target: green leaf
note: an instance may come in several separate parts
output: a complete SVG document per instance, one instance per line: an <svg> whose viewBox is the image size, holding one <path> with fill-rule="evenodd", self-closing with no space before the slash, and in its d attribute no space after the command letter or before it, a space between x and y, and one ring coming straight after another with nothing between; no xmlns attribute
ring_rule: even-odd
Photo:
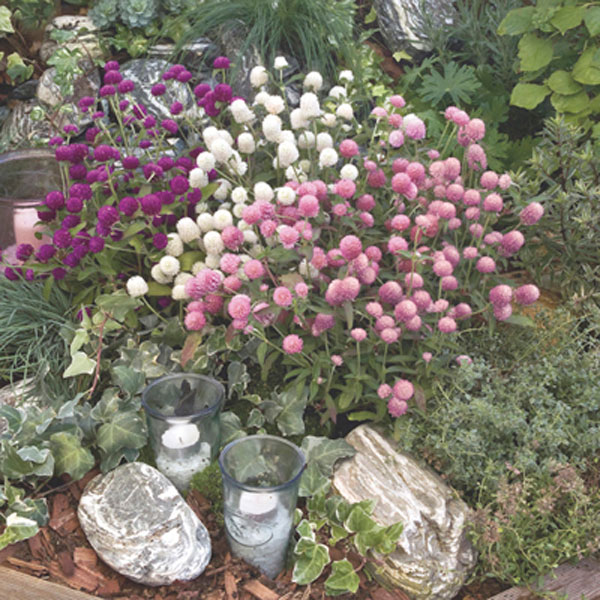
<svg viewBox="0 0 600 600"><path fill-rule="evenodd" d="M74 354L83 347L83 345L89 342L89 336L88 332L84 329L77 329L73 338L70 345L70 354L72 355Z"/></svg>
<svg viewBox="0 0 600 600"><path fill-rule="evenodd" d="M189 251L184 253L178 257L179 263L180 261L181 270L187 272L191 271L194 264L199 261L203 259L203 253L199 251Z"/></svg>
<svg viewBox="0 0 600 600"><path fill-rule="evenodd" d="M359 504L355 504L352 508L347 518L344 522L344 525L349 532L356 533L363 533L375 530L379 527L377 524L372 518L367 510Z"/></svg>
<svg viewBox="0 0 600 600"><path fill-rule="evenodd" d="M454 61L446 63L443 67L443 74L434 69L422 78L421 95L425 101L437 105L447 101L449 96L453 103L458 105L462 103L470 103L474 96L481 86L481 84L477 78L473 67L469 65L461 65Z"/></svg>
<svg viewBox="0 0 600 600"><path fill-rule="evenodd" d="M583 6L564 6L557 11L551 19L550 23L559 30L562 35L567 31L580 25L584 17L585 9Z"/></svg>
<svg viewBox="0 0 600 600"><path fill-rule="evenodd" d="M314 581L319 577L330 560L329 551L327 547L323 544L315 544L311 549L298 556L295 563L291 580L300 585L306 585Z"/></svg>
<svg viewBox="0 0 600 600"><path fill-rule="evenodd" d="M24 419L19 410L9 405L2 404L0 407L0 418L4 418L7 422L8 430L12 432L17 432L20 428Z"/></svg>
<svg viewBox="0 0 600 600"><path fill-rule="evenodd" d="M591 37L594 37L600 34L600 6L588 6L585 13L584 18L584 22L586 26Z"/></svg>
<svg viewBox="0 0 600 600"><path fill-rule="evenodd" d="M5 33L14 33L14 29L11 22L11 11L5 6L0 6L0 34Z"/></svg>
<svg viewBox="0 0 600 600"><path fill-rule="evenodd" d="M559 94L567 95L576 94L582 90L582 86L574 80L571 74L564 70L556 70L546 81L546 83L551 90Z"/></svg>
<svg viewBox="0 0 600 600"><path fill-rule="evenodd" d="M7 62L6 73L15 83L27 81L32 76L34 69L33 65L26 65L23 61L20 55L16 52L14 52L7 56Z"/></svg>
<svg viewBox="0 0 600 600"><path fill-rule="evenodd" d="M565 95L554 93L551 97L551 102L555 109L559 113L580 113L589 107L590 101L586 91L581 91L580 93L572 95Z"/></svg>
<svg viewBox="0 0 600 600"><path fill-rule="evenodd" d="M261 411L254 407L250 412L247 420L246 427L248 428L252 427L259 428L263 426L265 422L265 418Z"/></svg>
<svg viewBox="0 0 600 600"><path fill-rule="evenodd" d="M323 475L328 477L332 474L334 465L338 460L351 457L356 454L356 450L342 438L334 439L329 439L325 437L311 436L307 436L302 440L301 448L305 455L308 464L316 464Z"/></svg>
<svg viewBox="0 0 600 600"><path fill-rule="evenodd" d="M160 284L155 281L148 281L148 290L147 295L152 296L171 296L172 289L168 285Z"/></svg>
<svg viewBox="0 0 600 600"><path fill-rule="evenodd" d="M64 432L60 432L52 435L50 439L51 449L55 459L57 476L67 472L74 480L80 479L94 466L95 462L93 455L88 449L82 447L79 438L71 433Z"/></svg>
<svg viewBox="0 0 600 600"><path fill-rule="evenodd" d="M231 399L234 394L243 395L250 381L250 377L246 365L238 361L233 361L229 363L227 371L228 377L228 399Z"/></svg>
<svg viewBox="0 0 600 600"><path fill-rule="evenodd" d="M299 488L299 497L311 497L321 492L327 492L331 485L329 477L323 474L315 462L308 464L301 476Z"/></svg>
<svg viewBox="0 0 600 600"><path fill-rule="evenodd" d="M115 384L130 397L132 397L141 392L145 384L146 379L143 373L125 366L116 366L112 368L112 378Z"/></svg>
<svg viewBox="0 0 600 600"><path fill-rule="evenodd" d="M7 512L13 512L22 517L33 520L40 526L46 525L48 521L48 510L47 503L45 498L33 499L31 498L22 499L23 491L17 488L7 485L9 504Z"/></svg>
<svg viewBox="0 0 600 600"><path fill-rule="evenodd" d="M600 84L600 58L597 53L599 49L596 45L585 50L579 58L573 67L572 74L573 78L580 83L588 85L595 85Z"/></svg>
<svg viewBox="0 0 600 600"><path fill-rule="evenodd" d="M7 518L5 531L0 536L0 550L11 544L30 538L37 534L39 528L37 523L33 520L19 516L15 513L11 513Z"/></svg>
<svg viewBox="0 0 600 600"><path fill-rule="evenodd" d="M410 61L412 61L412 57L406 51L400 50L393 53L392 56L395 61L399 62L403 60Z"/></svg>
<svg viewBox="0 0 600 600"><path fill-rule="evenodd" d="M261 342L256 351L256 355L258 363L262 367L264 364L265 357L268 350L268 344L265 342Z"/></svg>
<svg viewBox="0 0 600 600"><path fill-rule="evenodd" d="M331 568L331 573L325 582L325 590L328 595L334 596L349 592L353 594L357 592L360 581L359 577L351 563L346 558L338 561L333 561Z"/></svg>
<svg viewBox="0 0 600 600"><path fill-rule="evenodd" d="M138 449L144 446L147 440L146 429L144 421L137 412L130 411L117 413L109 423L105 423L98 429L97 436L97 444L105 454L111 454L122 448L134 448Z"/></svg>
<svg viewBox="0 0 600 600"><path fill-rule="evenodd" d="M310 522L306 519L302 519L298 524L296 528L296 531L300 537L314 541L316 540L316 536L314 530L311 526Z"/></svg>
<svg viewBox="0 0 600 600"><path fill-rule="evenodd" d="M27 475L31 475L35 469L36 465L24 460L18 455L17 450L13 447L8 440L2 440L1 444L0 463L0 472L6 477L13 479L19 479Z"/></svg>
<svg viewBox="0 0 600 600"><path fill-rule="evenodd" d="M34 446L26 446L16 450L17 455L24 461L30 463L34 463L31 467L31 473L41 477L51 477L54 471L54 459L49 449L47 448L40 449Z"/></svg>
<svg viewBox="0 0 600 600"><path fill-rule="evenodd" d="M131 448L122 448L112 453L104 456L100 464L100 468L103 473L114 469L121 463L124 458L126 462L133 462L139 457L139 450Z"/></svg>
<svg viewBox="0 0 600 600"><path fill-rule="evenodd" d="M375 9L375 6L371 6L369 13L365 16L364 21L365 24L369 24L373 22L377 19L377 13Z"/></svg>
<svg viewBox="0 0 600 600"><path fill-rule="evenodd" d="M89 358L84 352L78 351L73 356L69 366L63 373L63 378L74 377L83 374L91 375L95 371L96 365L96 361Z"/></svg>
<svg viewBox="0 0 600 600"><path fill-rule="evenodd" d="M515 106L531 110L540 104L550 92L549 88L543 85L524 83L518 83L513 89L511 94L510 103Z"/></svg>
<svg viewBox="0 0 600 600"><path fill-rule="evenodd" d="M524 315L519 315L513 314L503 322L511 324L526 327L536 327L536 324L531 318Z"/></svg>
<svg viewBox="0 0 600 600"><path fill-rule="evenodd" d="M234 440L245 436L246 435L240 419L236 414L231 411L221 412L220 418L221 440L221 444L222 446Z"/></svg>
<svg viewBox="0 0 600 600"><path fill-rule="evenodd" d="M519 42L518 47L518 54L520 61L520 69L523 71L536 71L548 65L553 57L554 50L551 40L546 38L541 38L531 32L523 36Z"/></svg>
<svg viewBox="0 0 600 600"><path fill-rule="evenodd" d="M127 314L131 311L139 307L141 303L139 299L130 297L126 292L122 291L111 294L107 294L96 297L96 305L111 316L110 317L117 321L122 322Z"/></svg>
<svg viewBox="0 0 600 600"><path fill-rule="evenodd" d="M498 33L501 35L508 35L513 36L522 34L532 30L532 20L536 10L534 6L527 6L521 8L510 10L498 26Z"/></svg>
<svg viewBox="0 0 600 600"><path fill-rule="evenodd" d="M304 387L299 391L296 386L287 389L281 393L272 392L270 400L262 403L261 407L265 404L265 416L269 419L269 412L276 421L278 429L284 436L299 435L304 433L304 422L303 417L307 402L308 390Z"/></svg>

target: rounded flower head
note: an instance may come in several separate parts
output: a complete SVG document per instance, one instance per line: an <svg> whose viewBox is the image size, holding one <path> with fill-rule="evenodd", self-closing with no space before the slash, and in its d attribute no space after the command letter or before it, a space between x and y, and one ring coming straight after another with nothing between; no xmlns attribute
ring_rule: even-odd
<svg viewBox="0 0 600 600"><path fill-rule="evenodd" d="M495 306L501 306L509 304L511 302L513 293L511 287L505 284L501 284L492 288L489 293L489 299L491 303Z"/></svg>
<svg viewBox="0 0 600 600"><path fill-rule="evenodd" d="M303 341L298 335L292 334L285 337L283 341L283 349L287 354L291 354L300 353L303 348Z"/></svg>
<svg viewBox="0 0 600 600"><path fill-rule="evenodd" d="M268 82L268 73L264 66L260 65L253 68L250 73L250 82L253 87L258 88L264 85Z"/></svg>
<svg viewBox="0 0 600 600"><path fill-rule="evenodd" d="M397 399L396 397L392 396L388 401L388 411L391 416L395 417L399 417L405 414L408 409L408 405L405 401Z"/></svg>
<svg viewBox="0 0 600 600"><path fill-rule="evenodd" d="M291 305L293 300L292 294L289 289L283 286L278 286L274 291L273 296L274 303L282 307L287 307Z"/></svg>
<svg viewBox="0 0 600 600"><path fill-rule="evenodd" d="M140 276L134 276L129 278L126 284L128 294L132 297L139 297L145 295L148 291L148 285L144 279Z"/></svg>
<svg viewBox="0 0 600 600"><path fill-rule="evenodd" d="M360 328L355 328L351 330L351 336L354 340L358 342L362 341L367 338L367 333L364 329Z"/></svg>
<svg viewBox="0 0 600 600"><path fill-rule="evenodd" d="M521 222L525 225L532 225L536 223L540 220L544 213L544 208L540 203L536 202L531 202L522 210L520 214L520 218Z"/></svg>
<svg viewBox="0 0 600 600"><path fill-rule="evenodd" d="M251 302L250 297L244 294L236 294L231 300L227 308L228 313L232 318L237 319L247 319L251 311Z"/></svg>
<svg viewBox="0 0 600 600"><path fill-rule="evenodd" d="M413 384L409 381L404 379L399 379L393 387L393 396L399 400L407 401L413 396L414 392L414 388Z"/></svg>
<svg viewBox="0 0 600 600"><path fill-rule="evenodd" d="M457 330L457 326L456 321L452 318L447 316L440 318L437 325L440 332L445 333L451 333Z"/></svg>
<svg viewBox="0 0 600 600"><path fill-rule="evenodd" d="M526 284L516 289L514 294L517 302L522 305L527 305L532 304L537 301L540 295L539 289L534 285L530 284Z"/></svg>

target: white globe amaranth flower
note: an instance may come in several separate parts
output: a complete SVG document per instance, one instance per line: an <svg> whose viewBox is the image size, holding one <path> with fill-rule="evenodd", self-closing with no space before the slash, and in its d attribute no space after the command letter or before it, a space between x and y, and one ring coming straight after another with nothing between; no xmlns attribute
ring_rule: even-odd
<svg viewBox="0 0 600 600"><path fill-rule="evenodd" d="M316 145L319 152L326 148L333 148L334 143L331 135L325 132L321 132L317 134L316 141Z"/></svg>
<svg viewBox="0 0 600 600"><path fill-rule="evenodd" d="M347 91L345 87L341 86L337 85L339 86L334 86L330 89L329 94L329 96L337 100L348 97L347 96Z"/></svg>
<svg viewBox="0 0 600 600"><path fill-rule="evenodd" d="M337 107L336 111L336 115L346 120L351 120L354 116L352 106L348 103L342 103Z"/></svg>
<svg viewBox="0 0 600 600"><path fill-rule="evenodd" d="M245 230L243 233L245 243L254 244L258 243L258 237L256 233L253 230L249 229L250 230Z"/></svg>
<svg viewBox="0 0 600 600"><path fill-rule="evenodd" d="M305 77L303 84L304 88L315 92L320 90L323 85L323 78L321 74L317 71L310 71Z"/></svg>
<svg viewBox="0 0 600 600"><path fill-rule="evenodd" d="M237 228L242 232L248 230L253 229L253 225L249 224L243 220L237 224Z"/></svg>
<svg viewBox="0 0 600 600"><path fill-rule="evenodd" d="M189 279L193 278L193 274L186 272L181 272L175 277L174 281L174 285L185 285L185 284Z"/></svg>
<svg viewBox="0 0 600 600"><path fill-rule="evenodd" d="M295 162L299 157L299 152L297 147L295 143L289 141L285 141L280 143L277 150L277 160L280 167L285 168L289 166Z"/></svg>
<svg viewBox="0 0 600 600"><path fill-rule="evenodd" d="M310 277L308 278L314 279L319 276L319 271L309 263L309 261L305 258L299 263L298 272L305 277Z"/></svg>
<svg viewBox="0 0 600 600"><path fill-rule="evenodd" d="M246 202L248 199L248 192L244 187L238 186L232 190L231 195L231 199L234 204L238 204Z"/></svg>
<svg viewBox="0 0 600 600"><path fill-rule="evenodd" d="M151 269L150 273L152 278L158 283L164 285L168 284L172 281L172 277L165 274L160 267L160 266L157 262Z"/></svg>
<svg viewBox="0 0 600 600"><path fill-rule="evenodd" d="M196 223L202 233L207 233L207 232L215 229L215 225L213 215L207 212L202 212L204 213L199 214L196 219Z"/></svg>
<svg viewBox="0 0 600 600"><path fill-rule="evenodd" d="M274 68L277 70L282 70L288 67L290 65L289 64L285 57L281 56L277 56L274 60Z"/></svg>
<svg viewBox="0 0 600 600"><path fill-rule="evenodd" d="M261 256L264 251L264 247L260 244L255 244L250 247L249 253L252 257L257 258Z"/></svg>
<svg viewBox="0 0 600 600"><path fill-rule="evenodd" d="M316 143L316 136L310 131L304 131L298 134L297 142L298 146L302 149L306 149L314 147Z"/></svg>
<svg viewBox="0 0 600 600"><path fill-rule="evenodd" d="M321 120L322 124L329 128L330 128L334 127L337 123L337 117L332 113L325 113L321 118Z"/></svg>
<svg viewBox="0 0 600 600"><path fill-rule="evenodd" d="M281 96L277 95L269 95L264 104L266 110L271 114L278 114L282 112L285 108L285 104L284 100Z"/></svg>
<svg viewBox="0 0 600 600"><path fill-rule="evenodd" d="M226 129L220 129L218 130L220 138L224 139L230 146L233 146L234 142L234 140L232 136L228 130Z"/></svg>
<svg viewBox="0 0 600 600"><path fill-rule="evenodd" d="M128 293L131 297L139 297L144 295L149 291L148 285L144 279L140 276L134 276L129 278L126 284L126 288Z"/></svg>
<svg viewBox="0 0 600 600"><path fill-rule="evenodd" d="M296 196L296 192L290 186L284 186L277 189L277 202L282 205L287 206L291 205L295 202Z"/></svg>
<svg viewBox="0 0 600 600"><path fill-rule="evenodd" d="M194 221L194 220L188 217L183 217L177 222L176 226L177 232L184 243L188 243L200 237L200 230L198 226Z"/></svg>
<svg viewBox="0 0 600 600"><path fill-rule="evenodd" d="M207 186L209 182L208 176L204 169L198 167L191 170L189 176L189 183L192 188L197 188L201 189Z"/></svg>
<svg viewBox="0 0 600 600"><path fill-rule="evenodd" d="M248 164L242 159L238 152L234 150L232 155L227 162L227 166L229 171L239 176L243 176L247 172L248 168Z"/></svg>
<svg viewBox="0 0 600 600"><path fill-rule="evenodd" d="M231 146L224 138L218 137L212 141L209 145L209 149L214 156L217 163L222 163L228 160L232 154L233 150Z"/></svg>
<svg viewBox="0 0 600 600"><path fill-rule="evenodd" d="M327 147L320 151L319 158L319 165L322 167L331 167L336 164L338 159L338 155L335 149Z"/></svg>
<svg viewBox="0 0 600 600"><path fill-rule="evenodd" d="M228 196L232 186L230 182L224 179L218 179L216 183L219 183L219 187L217 189L213 194L213 195L217 200L222 201L226 200Z"/></svg>
<svg viewBox="0 0 600 600"><path fill-rule="evenodd" d="M208 202L202 200L195 205L195 210L196 214L200 214L209 210L209 206Z"/></svg>
<svg viewBox="0 0 600 600"><path fill-rule="evenodd" d="M255 114L246 103L243 99L236 99L230 104L229 108L231 112L236 123L243 124L252 122L255 118Z"/></svg>
<svg viewBox="0 0 600 600"><path fill-rule="evenodd" d="M250 82L253 87L258 88L264 85L268 82L268 73L264 66L258 65L251 70L250 75Z"/></svg>
<svg viewBox="0 0 600 600"><path fill-rule="evenodd" d="M282 121L277 115L273 115L269 114L264 119L262 123L262 130L265 137L268 141L273 142L278 142L279 138L282 128Z"/></svg>
<svg viewBox="0 0 600 600"><path fill-rule="evenodd" d="M185 285L176 285L172 288L171 295L172 299L178 301L180 301L185 300L189 298L185 291Z"/></svg>
<svg viewBox="0 0 600 600"><path fill-rule="evenodd" d="M308 177L305 170L303 172L302 168L298 169L293 166L289 166L285 171L285 175L288 180L297 182L302 183L308 180Z"/></svg>
<svg viewBox="0 0 600 600"><path fill-rule="evenodd" d="M180 264L179 260L175 257L171 256L163 256L158 263L162 271L166 275L174 277L180 270Z"/></svg>
<svg viewBox="0 0 600 600"><path fill-rule="evenodd" d="M213 216L215 228L220 231L221 231L227 227L233 225L233 217L230 211L222 208L215 212Z"/></svg>
<svg viewBox="0 0 600 600"><path fill-rule="evenodd" d="M310 172L312 166L311 161L307 159L304 159L299 162L299 165L303 172L307 174Z"/></svg>
<svg viewBox="0 0 600 600"><path fill-rule="evenodd" d="M232 211L233 215L238 219L241 219L243 212L247 205L244 203L240 203L238 204L234 204ZM239 224L238 227L239 229Z"/></svg>
<svg viewBox="0 0 600 600"><path fill-rule="evenodd" d="M231 202L224 202L220 204L220 208L222 209L231 210L232 204Z"/></svg>
<svg viewBox="0 0 600 600"><path fill-rule="evenodd" d="M183 253L184 249L183 242L177 233L173 232L167 235L168 239L167 245L165 248L165 253L170 256L175 257L179 256Z"/></svg>
<svg viewBox="0 0 600 600"><path fill-rule="evenodd" d="M277 141L278 143L289 142L296 144L296 140L294 132L290 130L281 130L279 137Z"/></svg>
<svg viewBox="0 0 600 600"><path fill-rule="evenodd" d="M267 182L259 181L254 185L253 189L253 193L256 200L261 200L270 202L274 197L274 192L272 188Z"/></svg>
<svg viewBox="0 0 600 600"><path fill-rule="evenodd" d="M209 231L203 236L202 240L207 253L207 254L220 255L223 251L225 247L221 237L221 234L217 231ZM207 263L208 256L205 260Z"/></svg>
<svg viewBox="0 0 600 600"><path fill-rule="evenodd" d="M237 139L238 148L241 153L246 154L253 154L256 148L254 138L250 132L244 132L239 135Z"/></svg>
<svg viewBox="0 0 600 600"><path fill-rule="evenodd" d="M356 166L352 164L346 164L341 168L340 173L340 179L349 179L353 181L357 179L359 172Z"/></svg>
<svg viewBox="0 0 600 600"><path fill-rule="evenodd" d="M206 263L202 261L196 261L192 266L191 273L195 276L207 267Z"/></svg>
<svg viewBox="0 0 600 600"><path fill-rule="evenodd" d="M207 267L214 270L215 269L220 265L220 261L221 257L220 253L208 253L205 259L206 268Z"/></svg>
<svg viewBox="0 0 600 600"><path fill-rule="evenodd" d="M303 115L306 119L314 118L319 116L321 112L318 97L312 92L307 92L301 95L300 102L300 109Z"/></svg>
<svg viewBox="0 0 600 600"><path fill-rule="evenodd" d="M217 128L213 126L209 126L203 130L202 135L204 141L207 146L209 146L210 142L214 141L215 139L219 138L219 133Z"/></svg>
<svg viewBox="0 0 600 600"><path fill-rule="evenodd" d="M215 168L216 161L214 156L211 152L203 151L196 157L196 165L200 168L207 172Z"/></svg>
<svg viewBox="0 0 600 600"><path fill-rule="evenodd" d="M259 92L255 95L253 104L258 105L264 105L270 96L270 94L264 90Z"/></svg>
<svg viewBox="0 0 600 600"><path fill-rule="evenodd" d="M300 108L296 108L291 111L290 116L290 122L292 129L299 129L306 128L310 126L310 122L304 115Z"/></svg>
<svg viewBox="0 0 600 600"><path fill-rule="evenodd" d="M342 70L339 75L339 80L342 81L350 82L354 81L354 76L352 71L350 70Z"/></svg>

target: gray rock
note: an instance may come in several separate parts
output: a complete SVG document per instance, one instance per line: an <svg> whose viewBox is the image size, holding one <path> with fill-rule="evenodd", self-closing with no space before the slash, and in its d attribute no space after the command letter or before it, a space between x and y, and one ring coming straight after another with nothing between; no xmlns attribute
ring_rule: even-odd
<svg viewBox="0 0 600 600"><path fill-rule="evenodd" d="M10 94L10 99L21 100L29 100L35 98L38 85L38 79L31 79L21 84L12 90Z"/></svg>
<svg viewBox="0 0 600 600"><path fill-rule="evenodd" d="M63 15L55 18L48 24L44 32L44 40L40 49L40 57L45 63L59 47L71 50L80 49L82 57L89 60L102 57L103 54L97 37L98 29L94 24L91 18L87 16L75 15ZM51 35L57 31L63 34L72 33L68 40L61 42L52 39Z"/></svg>
<svg viewBox="0 0 600 600"><path fill-rule="evenodd" d="M162 59L150 58L152 59L136 59L129 61L122 66L120 71L124 79L131 79L135 84L135 88L131 94L135 102L144 106L150 114L161 120L167 118L174 118L169 111L169 107L173 102L180 101L184 107L184 111L176 118L181 118L184 114L189 117L197 115L197 108L194 97L187 84L176 82L168 82L167 91L163 96L157 97L152 96L151 89L153 85L162 81L162 75L172 64Z"/></svg>
<svg viewBox="0 0 600 600"><path fill-rule="evenodd" d="M77 114L77 103L82 97L87 96L96 97L100 88L101 80L97 69L93 67L90 63L86 63L84 74L76 78L73 82L73 94L68 97L63 96L60 86L55 82L56 74L56 68L52 67L44 71L39 80L37 91L37 97L40 102L51 108L63 105L66 103L72 104L72 110Z"/></svg>
<svg viewBox="0 0 600 600"><path fill-rule="evenodd" d="M183 45L180 49L176 50L175 44L163 43L150 47L147 53L148 58L156 58L170 61L175 59L186 67L193 74L195 78L199 77L203 79L210 76L213 60L220 54L217 46L210 39L201 37Z"/></svg>
<svg viewBox="0 0 600 600"><path fill-rule="evenodd" d="M60 132L61 122L57 121L51 123L45 116L45 110L37 100L15 102L10 113L3 123L0 132L0 149L6 148L15 149L21 147L31 147Z"/></svg>
<svg viewBox="0 0 600 600"><path fill-rule="evenodd" d="M354 457L342 463L334 473L333 486L347 501L352 502L373 498L377 500L373 515L376 521L382 525L389 525L399 521L403 523L404 529L395 552L386 556L376 556L378 564L374 574L383 584L401 588L415 600L448 600L456 594L475 565L477 556L466 535L465 526L469 517L469 508L436 474L420 465L412 458L398 451L394 442L387 439L370 426L362 425L351 432L345 439L358 451Z"/></svg>
<svg viewBox="0 0 600 600"><path fill-rule="evenodd" d="M203 572L211 558L211 544L207 530L168 479L154 468L144 463L135 462L125 464L106 474L97 476L88 483L80 500L78 516L82 528L90 543L100 557L116 571L137 582L148 585L167 585L176 580L192 580Z"/></svg>
<svg viewBox="0 0 600 600"><path fill-rule="evenodd" d="M455 14L452 0L374 0L374 5L380 30L388 48L392 52L409 49L427 52L432 50L427 35L426 25L433 29L443 29L452 25Z"/></svg>

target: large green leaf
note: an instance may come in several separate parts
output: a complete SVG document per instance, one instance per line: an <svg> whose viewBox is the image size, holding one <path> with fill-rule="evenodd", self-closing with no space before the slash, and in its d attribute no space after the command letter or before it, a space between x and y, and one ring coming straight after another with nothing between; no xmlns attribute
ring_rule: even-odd
<svg viewBox="0 0 600 600"><path fill-rule="evenodd" d="M94 371L96 367L96 361L88 357L84 352L79 351L72 355L72 359L70 365L63 373L63 378L73 377L84 374L91 375Z"/></svg>
<svg viewBox="0 0 600 600"><path fill-rule="evenodd" d="M342 438L336 439L330 439L325 437L311 436L306 436L302 442L301 448L306 457L307 463L312 464L316 464L324 475L329 477L333 471L333 467L337 460L354 456L356 450Z"/></svg>
<svg viewBox="0 0 600 600"><path fill-rule="evenodd" d="M54 471L54 458L48 448L39 449L35 446L27 446L18 449L17 452L18 456L23 460L33 464L32 474L42 477L51 477Z"/></svg>
<svg viewBox="0 0 600 600"><path fill-rule="evenodd" d="M113 380L118 387L132 397L141 392L145 384L145 375L139 371L125 366L115 366L112 370L112 374Z"/></svg>
<svg viewBox="0 0 600 600"><path fill-rule="evenodd" d="M31 475L36 468L36 464L22 459L13 445L12 446L8 440L2 440L0 448L1 448L0 459L0 472L6 477L10 479L19 479L27 475Z"/></svg>
<svg viewBox="0 0 600 600"><path fill-rule="evenodd" d="M528 33L523 36L519 42L518 47L518 54L520 61L520 69L523 71L536 71L548 65L553 57L553 45L550 39L546 38L542 38L532 33Z"/></svg>
<svg viewBox="0 0 600 600"><path fill-rule="evenodd" d="M303 553L296 558L292 576L292 581L300 585L307 585L319 577L330 560L329 551L327 547L323 544L313 543L309 548L304 548Z"/></svg>
<svg viewBox="0 0 600 600"><path fill-rule="evenodd" d="M596 45L585 50L579 58L573 67L572 74L573 78L580 83L588 85L595 85L600 84L600 50Z"/></svg>
<svg viewBox="0 0 600 600"><path fill-rule="evenodd" d="M544 85L525 83L518 83L514 88L511 94L510 103L513 105L530 110L531 110L540 104L550 92L549 88Z"/></svg>
<svg viewBox="0 0 600 600"><path fill-rule="evenodd" d="M30 538L37 534L39 528L37 523L33 520L22 517L15 513L11 513L7 518L5 531L0 536L0 550L11 544Z"/></svg>
<svg viewBox="0 0 600 600"><path fill-rule="evenodd" d="M55 468L57 476L67 472L74 480L80 479L94 466L95 461L91 452L86 448L82 447L80 440L76 435L66 432L59 432L53 434L50 439L51 447L52 452L55 458Z"/></svg>
<svg viewBox="0 0 600 600"><path fill-rule="evenodd" d="M553 72L546 82L549 88L556 93L565 95L576 94L582 90L582 85L575 81L570 73L564 70L558 70Z"/></svg>
<svg viewBox="0 0 600 600"><path fill-rule="evenodd" d="M333 596L345 593L350 593L355 594L358 589L360 579L353 566L346 558L332 563L331 573L325 582L325 590L328 595Z"/></svg>
<svg viewBox="0 0 600 600"><path fill-rule="evenodd" d="M520 8L509 11L497 28L500 35L508 35L513 36L522 34L532 30L532 20L536 10L532 5Z"/></svg>
<svg viewBox="0 0 600 600"><path fill-rule="evenodd" d="M284 436L298 435L304 433L304 423L303 416L307 403L308 391L304 386L299 389L297 385L296 387L291 387L280 393L273 392L269 400L262 402L260 406L269 422L276 421L278 427L280 431Z"/></svg>
<svg viewBox="0 0 600 600"><path fill-rule="evenodd" d="M221 441L221 445L224 445L234 440L245 436L246 434L243 428L240 418L234 413L230 411L221 412L220 419Z"/></svg>
<svg viewBox="0 0 600 600"><path fill-rule="evenodd" d="M584 17L584 22L589 32L590 36L594 37L600 34L600 6L587 6Z"/></svg>
<svg viewBox="0 0 600 600"><path fill-rule="evenodd" d="M3 33L14 33L14 29L11 22L11 11L5 6L0 6L0 37L3 37Z"/></svg>
<svg viewBox="0 0 600 600"><path fill-rule="evenodd" d="M97 444L105 454L111 454L123 448L140 448L144 446L147 440L146 429L144 421L138 413L131 411L117 413L110 422L104 424L98 429L97 436Z"/></svg>
<svg viewBox="0 0 600 600"><path fill-rule="evenodd" d="M131 297L123 291L110 294L105 294L97 297L96 302L97 306L109 314L114 319L117 321L123 321L128 312L129 312L140 306L141 302L139 299Z"/></svg>
<svg viewBox="0 0 600 600"><path fill-rule="evenodd" d="M556 12L551 19L550 23L559 30L562 35L567 31L580 25L584 17L585 9L583 6L565 6L556 11Z"/></svg>
<svg viewBox="0 0 600 600"><path fill-rule="evenodd" d="M328 476L323 474L317 464L313 462L309 464L302 474L299 487L299 496L304 497L311 497L323 491L328 491L330 484L330 480Z"/></svg>
<svg viewBox="0 0 600 600"><path fill-rule="evenodd" d="M8 430L12 432L17 432L20 428L22 424L23 420L23 416L19 410L11 406L2 404L4 405L0 405L0 418L4 418L7 422Z"/></svg>
<svg viewBox="0 0 600 600"><path fill-rule="evenodd" d="M551 102L555 109L559 113L580 113L589 107L590 101L586 91L581 91L580 93L572 95L565 95L554 93L551 97Z"/></svg>

